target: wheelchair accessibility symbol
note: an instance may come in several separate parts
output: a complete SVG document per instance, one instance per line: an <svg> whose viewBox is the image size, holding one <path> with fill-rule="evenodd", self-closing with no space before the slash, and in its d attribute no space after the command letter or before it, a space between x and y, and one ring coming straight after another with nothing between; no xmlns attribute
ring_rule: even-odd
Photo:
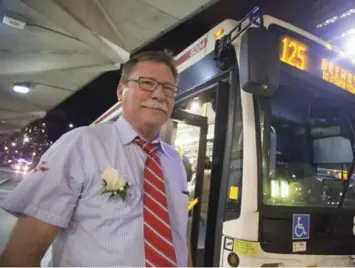
<svg viewBox="0 0 355 268"><path fill-rule="evenodd" d="M294 214L293 217L293 234L292 236L293 240L300 240L309 239L310 219L310 215L306 214Z"/></svg>

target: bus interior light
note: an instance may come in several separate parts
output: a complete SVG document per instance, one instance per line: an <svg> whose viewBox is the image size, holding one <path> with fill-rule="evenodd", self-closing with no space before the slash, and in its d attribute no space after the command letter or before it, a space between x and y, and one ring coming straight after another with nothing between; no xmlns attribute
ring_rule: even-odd
<svg viewBox="0 0 355 268"><path fill-rule="evenodd" d="M200 108L201 110L201 105L199 101L196 100L192 102L190 106L190 111L194 113L195 112L197 112Z"/></svg>
<svg viewBox="0 0 355 268"><path fill-rule="evenodd" d="M275 198L279 197L279 191L280 193L278 181L276 180L271 180L271 197Z"/></svg>
<svg viewBox="0 0 355 268"><path fill-rule="evenodd" d="M289 186L287 182L288 181L281 181L280 187L281 193L281 198L287 198L289 195Z"/></svg>

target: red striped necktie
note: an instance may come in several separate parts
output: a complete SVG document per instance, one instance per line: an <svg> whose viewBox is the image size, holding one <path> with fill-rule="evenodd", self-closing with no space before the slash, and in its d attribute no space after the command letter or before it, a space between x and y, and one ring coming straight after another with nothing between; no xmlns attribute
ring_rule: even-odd
<svg viewBox="0 0 355 268"><path fill-rule="evenodd" d="M146 266L165 267L177 267L175 248L173 242L172 234L168 210L167 198L165 189L165 185L163 173L158 155L157 154L158 144L152 144L144 142L138 138L134 141L144 150L147 155L144 171L144 181L143 185L144 193L143 199L144 207L144 234L145 258Z"/></svg>

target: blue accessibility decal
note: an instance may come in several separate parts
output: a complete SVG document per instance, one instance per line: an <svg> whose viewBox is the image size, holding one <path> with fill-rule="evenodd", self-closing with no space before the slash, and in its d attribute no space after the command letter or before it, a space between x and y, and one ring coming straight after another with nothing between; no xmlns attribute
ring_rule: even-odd
<svg viewBox="0 0 355 268"><path fill-rule="evenodd" d="M292 227L293 225L292 238L294 240L300 240L309 239L310 237L310 215L308 214L294 214L293 217L293 222Z"/></svg>

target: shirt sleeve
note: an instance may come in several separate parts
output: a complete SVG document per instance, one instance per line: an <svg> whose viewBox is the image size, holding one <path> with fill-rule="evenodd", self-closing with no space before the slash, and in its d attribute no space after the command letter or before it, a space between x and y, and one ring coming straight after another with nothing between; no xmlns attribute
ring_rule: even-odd
<svg viewBox="0 0 355 268"><path fill-rule="evenodd" d="M7 197L0 205L1 208L13 215L18 216L22 214L34 217L44 222L64 228L68 226L82 190L84 182L85 176L82 163L83 159L83 152L82 148L85 148L83 144L82 132L80 128L65 134L46 151L41 158L37 166L33 171L23 178L23 180Z"/></svg>

